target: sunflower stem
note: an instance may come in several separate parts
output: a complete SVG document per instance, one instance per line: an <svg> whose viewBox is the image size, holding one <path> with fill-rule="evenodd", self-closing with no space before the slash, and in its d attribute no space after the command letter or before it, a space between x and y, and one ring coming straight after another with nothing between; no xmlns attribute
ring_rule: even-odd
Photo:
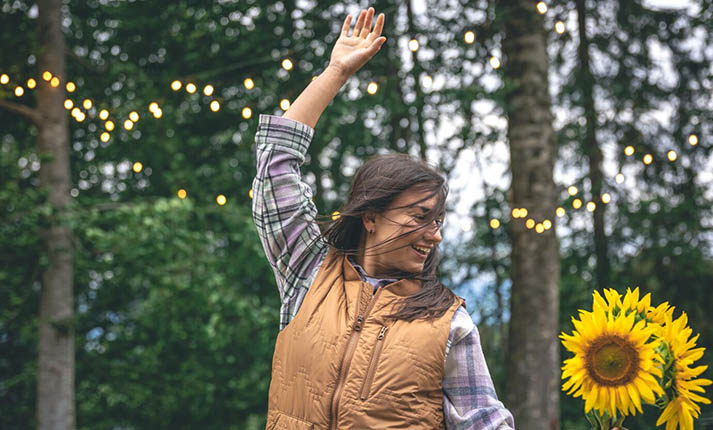
<svg viewBox="0 0 713 430"><path fill-rule="evenodd" d="M596 415L591 412L586 414L585 415L585 419L586 418L590 425L590 430L600 430L601 428L601 424L596 416Z"/></svg>
<svg viewBox="0 0 713 430"><path fill-rule="evenodd" d="M622 414L615 422L613 427L620 428L622 427L625 416L623 415Z"/></svg>

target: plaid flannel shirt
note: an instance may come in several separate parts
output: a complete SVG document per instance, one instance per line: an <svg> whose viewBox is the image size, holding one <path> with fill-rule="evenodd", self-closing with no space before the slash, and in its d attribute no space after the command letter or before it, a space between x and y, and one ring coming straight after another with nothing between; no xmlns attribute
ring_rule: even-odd
<svg viewBox="0 0 713 430"><path fill-rule="evenodd" d="M311 199L312 191L309 185L302 181L300 170L314 133L312 128L297 121L270 115L260 115L256 137L257 173L253 183L253 218L267 258L273 269L281 299L280 331L294 318L327 253L327 245L322 241L318 227L312 222L318 213ZM446 428L450 430L500 430L515 429L512 415L497 398L482 350L478 330L466 310L462 306L453 315L446 351L445 371L443 382L443 400ZM391 281L368 277L360 266L358 271L364 280L379 288Z"/></svg>

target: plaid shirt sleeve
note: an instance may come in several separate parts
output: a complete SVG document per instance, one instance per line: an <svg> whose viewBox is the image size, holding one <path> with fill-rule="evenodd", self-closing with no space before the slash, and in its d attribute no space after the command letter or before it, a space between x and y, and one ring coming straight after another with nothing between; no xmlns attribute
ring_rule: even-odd
<svg viewBox="0 0 713 430"><path fill-rule="evenodd" d="M451 325L451 333L449 341L452 345L446 358L445 373L443 383L444 399L443 403L446 426L447 430L507 430L514 429L514 421L511 414L498 399L485 360L480 343L479 333L470 316L464 308L460 307L454 315Z"/></svg>
<svg viewBox="0 0 713 430"><path fill-rule="evenodd" d="M312 193L310 186L301 180L300 168L314 133L312 128L302 123L285 118L268 115L260 115L258 129L256 135L257 173L253 183L253 218L267 258L273 269L281 299L280 331L294 318L317 271L326 254L327 246L321 239L319 227L313 222L318 212L311 199Z"/></svg>

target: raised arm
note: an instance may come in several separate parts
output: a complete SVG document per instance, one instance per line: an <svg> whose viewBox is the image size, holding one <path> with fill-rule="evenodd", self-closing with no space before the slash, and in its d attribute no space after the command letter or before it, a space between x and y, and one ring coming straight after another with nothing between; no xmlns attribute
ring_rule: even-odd
<svg viewBox="0 0 713 430"><path fill-rule="evenodd" d="M377 18L375 28L371 29L374 11L361 11L352 36L348 35L352 16L347 16L341 34L334 47L328 68L307 87L282 117L260 115L256 139L257 173L253 182L253 219L268 260L274 271L282 303L280 314L280 329L284 328L296 314L319 266L326 253L326 245L320 238L320 230L314 222L317 211L311 199L312 193L310 186L301 179L300 167L303 163L314 133L314 126L326 107L349 77L371 58L385 41L380 35L384 19L383 14Z"/></svg>
<svg viewBox="0 0 713 430"><path fill-rule="evenodd" d="M282 117L295 120L314 128L325 108L333 99L349 77L357 71L375 55L386 41L386 37L381 36L384 23L384 14L379 14L372 29L372 23L374 15L374 9L369 7L368 11L362 10L351 35L349 35L351 24L352 16L348 15L343 24L340 35L332 51L328 67L315 79L310 83L285 113Z"/></svg>

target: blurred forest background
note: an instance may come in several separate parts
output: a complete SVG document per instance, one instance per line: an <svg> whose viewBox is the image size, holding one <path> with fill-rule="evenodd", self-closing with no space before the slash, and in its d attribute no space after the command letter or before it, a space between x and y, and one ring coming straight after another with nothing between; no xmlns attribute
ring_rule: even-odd
<svg viewBox="0 0 713 430"><path fill-rule="evenodd" d="M45 362L51 372L70 365L78 429L264 429L272 351L278 327L279 296L252 223L250 190L255 168L253 141L259 113L279 114L325 66L345 15L368 5L386 14L386 44L378 55L351 79L320 120L303 174L315 191L314 200L323 216L339 208L354 169L369 155L388 151L409 152L441 167L452 183L442 269L444 281L466 300L481 333L484 350L501 399L513 382L507 371L509 322L529 315L510 313L512 227L527 222L512 205L507 133L509 76L515 74L502 51L507 17L498 1L323 2L286 0L64 1L54 17L64 39L43 34L38 4L23 0L3 0L1 8L0 91L0 429L38 428L38 391L37 378L41 314L62 300L40 293L69 275L63 291L75 299L64 303L63 320L43 320L73 343L74 359ZM556 150L554 176L559 214L552 214L560 249L559 329L570 331L570 316L591 305L592 290L611 286L621 291L634 286L687 312L702 346L713 347L713 66L713 1L534 1L546 33L551 103ZM68 139L62 140L67 158L67 185L51 192L52 172L41 177L49 159L43 122L52 116L51 79L56 76L73 106L60 111L68 125ZM587 429L582 401L560 395L560 428ZM66 237L72 252L68 271L54 277L49 230ZM631 429L654 428L657 412L626 420ZM698 425L713 428L713 408L706 406ZM44 65L66 63L66 70L43 69ZM140 118L125 125L132 111ZM713 365L711 350L703 360Z"/></svg>

